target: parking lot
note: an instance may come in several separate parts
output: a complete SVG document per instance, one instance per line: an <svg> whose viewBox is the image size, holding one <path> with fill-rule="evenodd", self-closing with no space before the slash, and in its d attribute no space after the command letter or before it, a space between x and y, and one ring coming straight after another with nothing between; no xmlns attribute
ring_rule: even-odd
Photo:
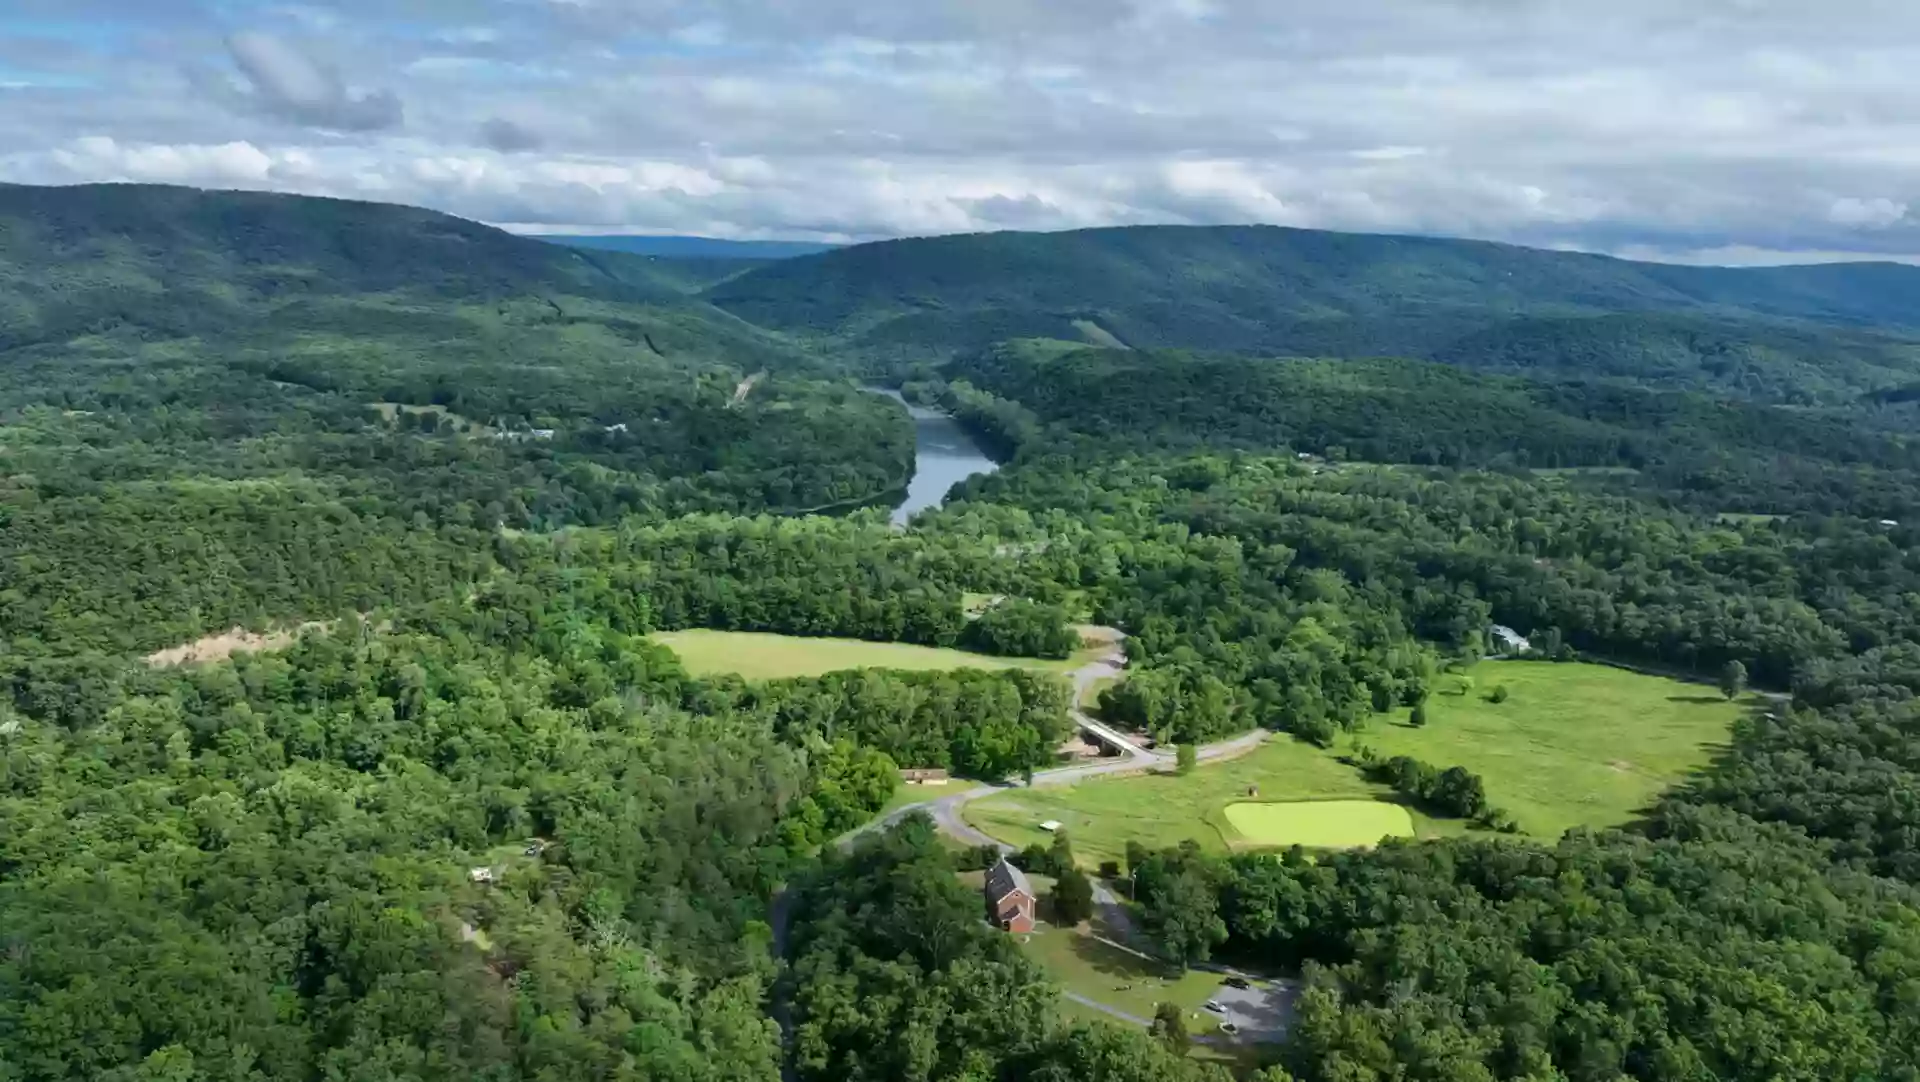
<svg viewBox="0 0 1920 1082"><path fill-rule="evenodd" d="M1238 1029L1235 1039L1242 1042L1266 1043L1284 1040L1289 1030L1299 989L1298 982L1289 980L1252 981L1249 988L1239 989L1223 984L1213 995L1212 999L1224 1008L1224 1012L1206 1012L1221 1020L1234 1024Z"/></svg>

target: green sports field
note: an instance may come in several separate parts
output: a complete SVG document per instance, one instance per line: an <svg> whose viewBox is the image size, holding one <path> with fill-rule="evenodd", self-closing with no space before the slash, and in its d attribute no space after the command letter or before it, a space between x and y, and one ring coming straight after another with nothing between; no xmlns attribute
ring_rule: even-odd
<svg viewBox="0 0 1920 1082"><path fill-rule="evenodd" d="M1063 672L1083 662L997 657L956 650L902 644L731 631L686 630L653 634L651 640L673 649L690 673L697 676L731 673L753 680L809 676L850 669L879 668L918 670L991 669L1024 668Z"/></svg>
<svg viewBox="0 0 1920 1082"><path fill-rule="evenodd" d="M1326 800L1285 802L1244 802L1230 804L1222 811L1227 822L1248 845L1283 847L1299 845L1311 848L1355 848L1376 846L1383 838L1416 836L1411 812L1403 805L1369 800Z"/></svg>

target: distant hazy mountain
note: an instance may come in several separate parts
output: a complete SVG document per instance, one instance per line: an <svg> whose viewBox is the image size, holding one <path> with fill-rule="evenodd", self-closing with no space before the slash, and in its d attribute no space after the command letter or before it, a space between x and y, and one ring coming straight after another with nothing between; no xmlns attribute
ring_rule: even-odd
<svg viewBox="0 0 1920 1082"><path fill-rule="evenodd" d="M568 246L671 258L717 258L751 260L779 260L835 250L839 246L812 242L766 241L741 241L691 236L606 235L537 235L537 239Z"/></svg>
<svg viewBox="0 0 1920 1082"><path fill-rule="evenodd" d="M997 233L884 241L761 266L710 288L706 297L743 318L874 358L939 360L1015 337L1075 338L1101 345L1189 348L1275 355L1420 357L1469 366L1711 387L1773 398L1833 397L1914 379L1920 364L1920 269L1887 263L1740 269L1673 266L1456 239L1338 233L1273 227L1155 227L1048 233Z"/></svg>

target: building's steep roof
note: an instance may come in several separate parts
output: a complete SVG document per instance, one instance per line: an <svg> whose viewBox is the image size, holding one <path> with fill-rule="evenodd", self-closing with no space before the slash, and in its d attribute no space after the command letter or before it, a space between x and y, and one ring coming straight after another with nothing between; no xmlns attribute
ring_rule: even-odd
<svg viewBox="0 0 1920 1082"><path fill-rule="evenodd" d="M1034 893L1024 872L1014 866L1003 857L987 871L985 883L986 895L996 904L1015 891L1022 893L1030 898L1034 897Z"/></svg>

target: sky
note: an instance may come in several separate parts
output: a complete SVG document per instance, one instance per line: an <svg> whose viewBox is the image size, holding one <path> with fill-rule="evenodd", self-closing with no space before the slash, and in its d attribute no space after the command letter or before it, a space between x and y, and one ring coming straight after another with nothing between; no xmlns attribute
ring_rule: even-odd
<svg viewBox="0 0 1920 1082"><path fill-rule="evenodd" d="M285 191L419 204L522 231L680 234L850 241L898 235L1131 224L1260 222L1323 228L1460 235L1680 261L1734 263L1920 256L1920 3L1900 0L580 0L0 0L0 182L142 181Z"/></svg>

